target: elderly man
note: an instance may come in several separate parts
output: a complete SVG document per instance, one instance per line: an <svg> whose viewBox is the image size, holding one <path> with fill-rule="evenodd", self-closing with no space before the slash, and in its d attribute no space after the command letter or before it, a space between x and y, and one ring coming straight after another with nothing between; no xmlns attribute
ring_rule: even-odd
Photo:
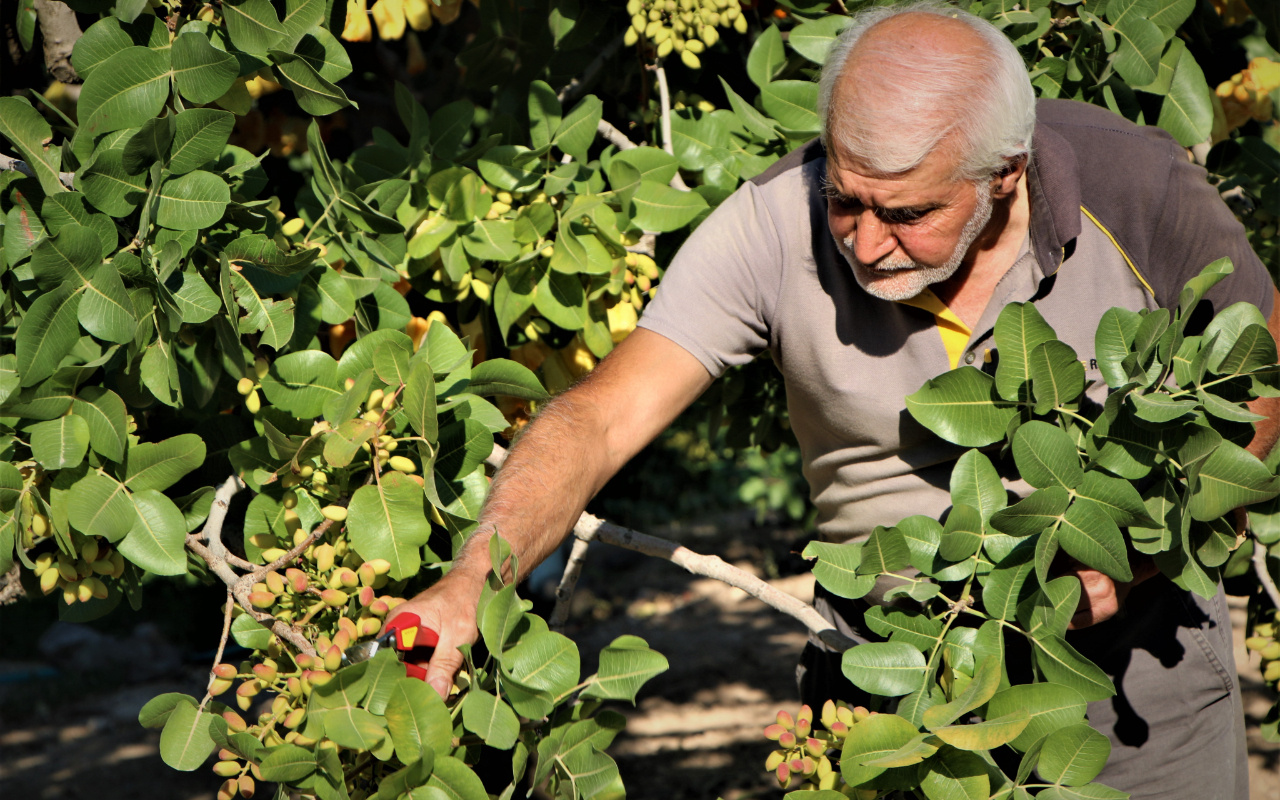
<svg viewBox="0 0 1280 800"><path fill-rule="evenodd" d="M790 411L824 540L847 542L912 514L945 512L949 473L961 450L937 439L905 414L903 397L951 366L990 363L993 323L1005 303L1029 300L1088 363L1098 318L1107 307L1171 308L1184 282L1217 257L1230 256L1237 270L1206 298L1214 311L1241 300L1257 304L1277 331L1273 286L1236 222L1182 148L1159 130L1138 127L1096 107L1064 101L1036 102L1021 58L1006 38L987 23L946 6L918 5L865 11L837 41L822 74L820 109L825 134L738 190L694 233L675 260L638 329L584 381L549 404L525 433L496 479L479 527L447 576L405 606L441 633L427 679L443 695L462 660L455 646L477 640L474 610L489 563L485 543L495 527L512 543L525 570L555 549L594 492L730 366L745 363L767 347L785 376ZM1131 587L1081 568L1082 598L1071 641L1113 675L1120 693L1113 701L1090 704L1090 722L1113 739L1112 763L1099 780L1146 797L1247 797L1241 714L1224 599L1203 603L1161 577ZM847 695L837 656L813 644L805 651L802 688L807 700ZM820 594L816 603L844 632L861 634L861 606ZM1153 574L1150 564L1134 564L1139 578ZM1275 438L1259 435L1258 453Z"/></svg>

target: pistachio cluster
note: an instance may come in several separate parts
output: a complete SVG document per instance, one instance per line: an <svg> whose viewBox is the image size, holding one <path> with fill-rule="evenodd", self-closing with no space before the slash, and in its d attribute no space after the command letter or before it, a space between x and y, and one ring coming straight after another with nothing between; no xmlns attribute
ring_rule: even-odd
<svg viewBox="0 0 1280 800"><path fill-rule="evenodd" d="M1280 611L1268 622L1260 622L1253 628L1253 635L1246 639L1245 644L1248 650L1260 653L1261 661L1261 668L1265 682L1274 684L1280 682L1280 643L1277 639L1277 623L1280 623Z"/></svg>
<svg viewBox="0 0 1280 800"><path fill-rule="evenodd" d="M746 33L748 26L739 0L628 0L627 11L633 19L623 40L628 46L635 45L642 37L654 45L659 59L674 52L679 54L683 63L691 69L698 69L702 66L698 55L719 41L718 27L732 27L739 33Z"/></svg>
<svg viewBox="0 0 1280 800"><path fill-rule="evenodd" d="M814 790L833 790L861 800L863 791L845 785L841 779L838 767L839 754L846 738L855 724L870 717L872 713L862 706L851 707L843 702L827 700L824 704L819 721L826 730L815 729L813 710L803 704L795 717L785 710L779 711L775 722L764 729L764 736L778 744L778 748L770 753L765 762L766 769L774 773L781 788L795 791ZM867 797L875 797L875 791L871 789Z"/></svg>

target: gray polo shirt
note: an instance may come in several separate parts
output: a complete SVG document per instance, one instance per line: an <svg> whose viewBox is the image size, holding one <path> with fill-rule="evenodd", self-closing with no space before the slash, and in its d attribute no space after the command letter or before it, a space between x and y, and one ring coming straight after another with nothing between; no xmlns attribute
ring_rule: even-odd
<svg viewBox="0 0 1280 800"><path fill-rule="evenodd" d="M714 377L769 348L785 379L790 417L818 515L817 530L825 541L847 541L914 514L939 515L949 507L950 468L964 450L939 439L908 415L903 398L952 366L939 326L950 325L939 310L876 299L862 290L831 239L820 185L827 163L816 141L796 151L731 196L691 235L666 273L660 290L638 323L687 349ZM961 350L952 348L961 363L990 370L994 320L1007 302L1031 301L1085 364L1093 398L1101 401L1106 388L1093 358L1094 332L1103 312L1114 305L1134 309L1173 308L1184 282L1217 257L1231 256L1237 271L1212 290L1199 311L1204 320L1234 302L1248 300L1270 316L1273 283L1244 238L1243 229L1181 147L1160 129L1138 127L1105 110L1078 102L1040 100L1028 184L1031 212L1028 248L1000 281L989 304Z"/></svg>

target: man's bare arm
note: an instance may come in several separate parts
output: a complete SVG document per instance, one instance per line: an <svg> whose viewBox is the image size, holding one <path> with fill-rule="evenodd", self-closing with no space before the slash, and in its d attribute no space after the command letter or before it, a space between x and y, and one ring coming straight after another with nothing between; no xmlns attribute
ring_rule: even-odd
<svg viewBox="0 0 1280 800"><path fill-rule="evenodd" d="M666 337L638 328L581 382L548 403L518 439L494 481L477 529L460 551L451 571L437 584L396 609L391 616L408 610L418 614L424 625L440 633L440 642L429 666L427 681L444 697L463 661L457 646L477 640L475 611L490 565L487 545L495 529L511 544L523 576L561 544L591 498L628 461L710 385L712 377L692 355Z"/></svg>

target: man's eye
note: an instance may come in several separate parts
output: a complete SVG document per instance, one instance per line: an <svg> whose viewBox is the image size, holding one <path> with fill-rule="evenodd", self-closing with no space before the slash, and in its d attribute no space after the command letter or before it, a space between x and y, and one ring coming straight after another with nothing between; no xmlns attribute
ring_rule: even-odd
<svg viewBox="0 0 1280 800"><path fill-rule="evenodd" d="M925 217L928 211L919 209L883 209L879 214L880 218L886 223L891 224L910 224L919 221Z"/></svg>
<svg viewBox="0 0 1280 800"><path fill-rule="evenodd" d="M860 202L855 198L834 194L828 195L828 201L843 210L852 211L858 210L862 207Z"/></svg>

